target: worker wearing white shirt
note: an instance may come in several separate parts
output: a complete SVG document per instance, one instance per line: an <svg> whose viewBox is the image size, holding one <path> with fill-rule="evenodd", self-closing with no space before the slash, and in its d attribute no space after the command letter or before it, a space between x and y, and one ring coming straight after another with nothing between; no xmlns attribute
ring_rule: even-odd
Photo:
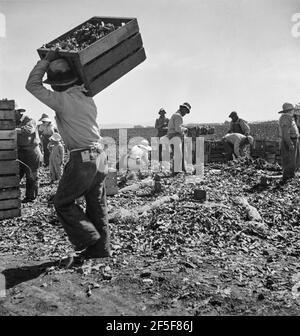
<svg viewBox="0 0 300 336"><path fill-rule="evenodd" d="M129 152L122 160L123 168L126 161L127 159L127 165L128 169L132 171L133 170L137 171L142 169L145 168L147 169L149 164L149 152L153 150L149 144L149 142L145 139L140 142L140 144L133 146Z"/></svg>
<svg viewBox="0 0 300 336"><path fill-rule="evenodd" d="M226 147L230 160L233 153L237 158L241 157L241 149L243 149L245 145L249 144L252 146L254 142L254 140L252 136L246 136L242 134L238 133L231 133L226 135L221 139L225 142L224 143L230 145Z"/></svg>

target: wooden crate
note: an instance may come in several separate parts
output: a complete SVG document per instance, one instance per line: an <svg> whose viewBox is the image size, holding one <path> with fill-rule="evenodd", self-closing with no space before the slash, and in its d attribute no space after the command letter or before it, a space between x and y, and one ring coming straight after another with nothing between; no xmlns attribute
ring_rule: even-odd
<svg viewBox="0 0 300 336"><path fill-rule="evenodd" d="M16 125L14 106L14 101L0 100L0 220L11 218L21 215L20 207L21 207L20 201L19 176L19 166L17 160L17 133L15 129Z"/></svg>
<svg viewBox="0 0 300 336"><path fill-rule="evenodd" d="M60 56L68 59L85 85L91 97L95 95L120 78L145 60L146 58L145 52L138 24L137 19L133 18L97 17L93 17L59 37L49 43L51 44L63 39L86 23L95 23L99 22L110 23L120 27L92 44L86 48L80 51L59 51ZM45 48L38 48L39 57L43 58L49 49Z"/></svg>

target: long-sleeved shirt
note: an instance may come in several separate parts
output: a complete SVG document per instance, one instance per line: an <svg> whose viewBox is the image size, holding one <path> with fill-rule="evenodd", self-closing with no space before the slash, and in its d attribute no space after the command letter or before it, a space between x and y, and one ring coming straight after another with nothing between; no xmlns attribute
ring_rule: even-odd
<svg viewBox="0 0 300 336"><path fill-rule="evenodd" d="M39 145L40 141L39 136L37 131L36 122L28 116L24 116L17 129L17 144L19 149L23 149L28 150L33 149L37 146Z"/></svg>
<svg viewBox="0 0 300 336"><path fill-rule="evenodd" d="M176 136L182 137L183 135L183 130L184 128L182 126L183 122L183 118L179 111L178 111L172 115L169 121L168 126L168 130L167 135L169 139L170 139Z"/></svg>
<svg viewBox="0 0 300 336"><path fill-rule="evenodd" d="M239 133L247 136L248 135L250 134L250 128L247 122L244 120L240 118L236 121L231 121L230 126L229 132L227 133Z"/></svg>
<svg viewBox="0 0 300 336"><path fill-rule="evenodd" d="M234 153L236 157L240 157L241 155L240 151L247 137L245 135L238 133L231 133L224 136L223 139L232 144L233 144L234 148Z"/></svg>
<svg viewBox="0 0 300 336"><path fill-rule="evenodd" d="M43 123L38 126L38 131L40 136L46 136L48 138L52 136L56 130L56 128L53 124L49 122L50 123Z"/></svg>
<svg viewBox="0 0 300 336"><path fill-rule="evenodd" d="M299 131L294 118L293 113L284 113L280 116L279 121L279 134L280 138L286 141L290 141L290 138L295 138L299 137Z"/></svg>
<svg viewBox="0 0 300 336"><path fill-rule="evenodd" d="M56 122L58 129L68 150L70 150L93 147L94 145L99 144L100 138L101 140L99 127L96 120L97 118L97 109L92 97L86 96L84 86L74 86L62 92L51 91L43 86L42 81L43 77L49 66L49 62L45 60L40 60L31 72L26 84L26 89L34 95L38 99L56 112Z"/></svg>

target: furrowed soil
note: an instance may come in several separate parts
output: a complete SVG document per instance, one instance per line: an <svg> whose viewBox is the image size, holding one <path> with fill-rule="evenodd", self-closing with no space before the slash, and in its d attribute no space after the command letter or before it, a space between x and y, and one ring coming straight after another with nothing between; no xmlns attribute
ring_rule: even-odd
<svg viewBox="0 0 300 336"><path fill-rule="evenodd" d="M298 177L281 187L275 178L266 183L260 183L261 175L280 175L280 167L259 160L253 161L244 159L234 164L217 164L205 166L205 178L197 184L193 183L193 177L180 174L174 177L166 173L160 173L162 191L156 190L148 186L133 192L120 193L108 198L113 256L109 258L86 260L83 264L66 266L73 250L56 216L51 199L58 185L49 185L49 171L43 168L40 172L40 195L34 203L22 204L22 217L0 221L0 307L0 315L184 315L188 316L209 315L299 315L300 311L300 204L299 193L300 181ZM237 200L238 196L245 198L251 206L255 207L261 217L260 221L252 221L246 209ZM179 197L147 211L140 211L141 207L164 197L175 195ZM207 199L204 203L194 200L193 193L195 188L206 190ZM130 183L123 178L123 185ZM20 188L24 195L24 184ZM149 177L156 175L150 172Z"/></svg>

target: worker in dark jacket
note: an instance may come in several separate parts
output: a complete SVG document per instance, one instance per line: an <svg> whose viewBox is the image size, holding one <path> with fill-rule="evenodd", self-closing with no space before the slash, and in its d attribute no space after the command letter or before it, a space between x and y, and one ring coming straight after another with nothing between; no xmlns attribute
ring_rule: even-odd
<svg viewBox="0 0 300 336"><path fill-rule="evenodd" d="M156 119L155 123L155 127L157 130L157 136L160 138L165 135L167 134L168 128L169 119L167 118L166 117L166 111L163 109L165 108L161 108L158 113L159 113L160 117Z"/></svg>
<svg viewBox="0 0 300 336"><path fill-rule="evenodd" d="M237 112L234 111L230 113L229 118L233 119L232 120L230 124L230 128L228 132L229 133L237 133L242 134L246 136L250 135L250 128L247 122L244 120L238 117L238 116Z"/></svg>
<svg viewBox="0 0 300 336"><path fill-rule="evenodd" d="M38 168L40 167L42 160L42 155L39 144L40 144L40 141L35 121L29 117L24 115L25 109L16 109L17 133L18 157L20 161L20 170L19 174L21 180L25 174L26 178L26 192L25 197L22 201L22 203L33 202L36 198L38 194Z"/></svg>

